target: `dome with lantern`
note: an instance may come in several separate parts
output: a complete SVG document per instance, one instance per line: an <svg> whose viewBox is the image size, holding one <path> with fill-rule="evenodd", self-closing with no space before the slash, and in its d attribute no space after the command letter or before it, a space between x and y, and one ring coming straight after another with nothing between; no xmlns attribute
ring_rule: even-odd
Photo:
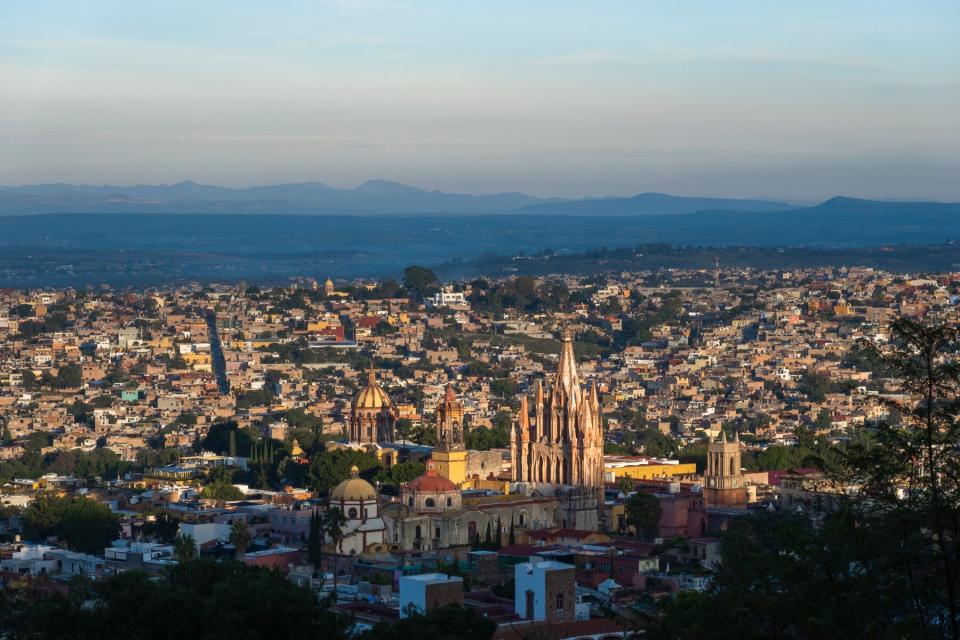
<svg viewBox="0 0 960 640"><path fill-rule="evenodd" d="M462 508L462 498L460 489L451 481L438 473L431 459L424 474L402 486L401 493L401 503L416 512L442 512L446 510L453 510Z"/></svg>

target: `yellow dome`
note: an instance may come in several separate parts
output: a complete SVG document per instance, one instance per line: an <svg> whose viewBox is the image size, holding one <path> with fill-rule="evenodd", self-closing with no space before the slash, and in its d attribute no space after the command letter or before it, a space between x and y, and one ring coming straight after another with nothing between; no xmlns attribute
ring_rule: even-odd
<svg viewBox="0 0 960 640"><path fill-rule="evenodd" d="M370 370L368 373L368 383L358 394L354 402L354 407L358 409L378 409L382 407L391 407L392 403L388 395L377 383L374 371Z"/></svg>
<svg viewBox="0 0 960 640"><path fill-rule="evenodd" d="M338 501L348 501L375 500L377 496L376 491L372 485L358 476L359 472L358 468L355 464L351 469L351 478L342 482L333 489L330 494L330 499Z"/></svg>

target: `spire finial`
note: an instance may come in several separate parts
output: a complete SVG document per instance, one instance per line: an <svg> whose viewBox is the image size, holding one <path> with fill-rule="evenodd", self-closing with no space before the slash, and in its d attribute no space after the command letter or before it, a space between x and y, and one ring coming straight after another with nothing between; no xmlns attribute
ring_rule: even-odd
<svg viewBox="0 0 960 640"><path fill-rule="evenodd" d="M350 470L351 476L351 478L355 479L358 478L359 473L359 469L357 465L353 465Z"/></svg>
<svg viewBox="0 0 960 640"><path fill-rule="evenodd" d="M376 384L376 370L371 366L368 370L368 385L373 386Z"/></svg>

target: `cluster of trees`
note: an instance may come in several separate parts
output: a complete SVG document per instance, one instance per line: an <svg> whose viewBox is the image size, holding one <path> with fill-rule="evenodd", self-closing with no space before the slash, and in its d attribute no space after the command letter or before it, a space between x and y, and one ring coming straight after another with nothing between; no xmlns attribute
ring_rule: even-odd
<svg viewBox="0 0 960 640"><path fill-rule="evenodd" d="M76 450L51 452L45 455L40 453L40 449L50 445L53 436L46 432L35 432L23 442L25 452L20 458L0 462L0 483L9 481L15 478L36 478L46 473L56 473L66 475L73 475L79 479L89 482L97 478L114 478L130 470L137 465L121 460L119 456L109 449L99 448L89 452Z"/></svg>
<svg viewBox="0 0 960 640"><path fill-rule="evenodd" d="M820 463L831 481L859 487L857 493L837 494L837 508L814 523L807 513L788 511L760 513L733 521L722 543L722 560L706 593L688 593L665 601L642 621L652 638L879 638L960 638L960 419L960 335L954 326L925 326L906 319L893 324L892 337L898 352L882 361L901 380L912 401L888 400L901 416L899 423L876 425L870 438L848 443L843 449L823 449Z"/></svg>
<svg viewBox="0 0 960 640"><path fill-rule="evenodd" d="M0 635L15 640L23 639L74 638L81 640L107 638L139 638L144 640L174 638L202 638L219 639L297 637L323 637L332 640L346 640L349 636L350 621L331 611L327 600L317 598L310 590L293 585L279 573L234 562L195 559L173 568L157 579L140 572L127 572L92 582L74 581L68 597L52 596L32 599L27 595L5 593L0 603Z"/></svg>
<svg viewBox="0 0 960 640"><path fill-rule="evenodd" d="M54 535L73 550L91 554L102 554L104 549L120 534L120 525L118 517L105 505L84 497L70 497L40 496L22 511L25 535L30 539L42 540Z"/></svg>
<svg viewBox="0 0 960 640"><path fill-rule="evenodd" d="M466 430L464 436L466 449L482 451L508 447L510 442L510 430L512 423L512 417L509 413L501 412L496 415L490 428L477 427Z"/></svg>
<svg viewBox="0 0 960 640"><path fill-rule="evenodd" d="M586 290L571 292L562 282L544 282L538 286L534 278L527 276L519 276L494 284L482 278L471 281L471 292L469 300L473 308L485 311L496 316L502 314L504 309L513 309L525 312L568 310L573 304L590 303L590 292Z"/></svg>
<svg viewBox="0 0 960 640"><path fill-rule="evenodd" d="M505 541L504 536L504 529L502 521L498 518L494 528L489 521L484 535L482 538L478 530L470 541L473 550L497 550L503 547L505 543L512 546L516 542L515 531L515 522L511 519Z"/></svg>

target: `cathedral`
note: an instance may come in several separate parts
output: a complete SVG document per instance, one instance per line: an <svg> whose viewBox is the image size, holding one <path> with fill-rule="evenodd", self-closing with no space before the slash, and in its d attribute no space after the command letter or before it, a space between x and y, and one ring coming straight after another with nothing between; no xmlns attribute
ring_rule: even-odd
<svg viewBox="0 0 960 640"><path fill-rule="evenodd" d="M371 369L368 373L368 381L366 386L359 391L351 407L350 422L350 443L371 444L393 441L395 424L397 419L397 413L388 395L377 383L375 372Z"/></svg>
<svg viewBox="0 0 960 640"><path fill-rule="evenodd" d="M565 332L556 376L550 388L545 391L542 383L538 381L532 411L525 395L522 399L520 411L511 434L511 452L513 464L513 481L525 483L589 487L601 490L604 486L603 447L603 433L596 384L591 385L589 390L583 388L578 372L570 332Z"/></svg>

